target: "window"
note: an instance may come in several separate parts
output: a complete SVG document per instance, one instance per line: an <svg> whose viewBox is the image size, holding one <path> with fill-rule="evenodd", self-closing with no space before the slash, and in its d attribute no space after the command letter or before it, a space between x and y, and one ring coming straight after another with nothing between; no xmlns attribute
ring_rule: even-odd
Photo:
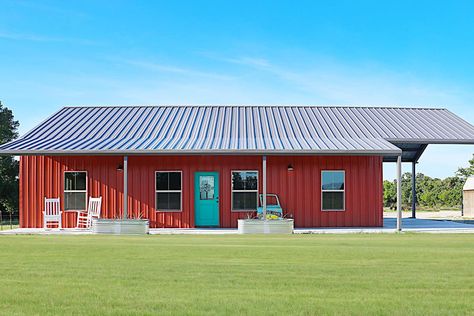
<svg viewBox="0 0 474 316"><path fill-rule="evenodd" d="M256 210L257 206L258 184L258 171L232 171L232 211L252 210Z"/></svg>
<svg viewBox="0 0 474 316"><path fill-rule="evenodd" d="M64 208L67 212L67 210L86 210L87 184L87 172L83 171L67 171L64 174L65 183L64 181Z"/></svg>
<svg viewBox="0 0 474 316"><path fill-rule="evenodd" d="M321 179L322 183L321 185L322 191L322 211L345 211L345 171L322 171Z"/></svg>
<svg viewBox="0 0 474 316"><path fill-rule="evenodd" d="M156 175L156 193L156 211L181 211L182 177L181 171L157 171L155 175Z"/></svg>

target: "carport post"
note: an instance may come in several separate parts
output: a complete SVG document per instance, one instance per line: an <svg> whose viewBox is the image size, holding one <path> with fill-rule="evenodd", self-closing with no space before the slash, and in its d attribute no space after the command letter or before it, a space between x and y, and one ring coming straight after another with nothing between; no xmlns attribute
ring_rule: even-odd
<svg viewBox="0 0 474 316"><path fill-rule="evenodd" d="M416 204L417 200L416 191L416 163L414 160L412 163L412 218L416 218Z"/></svg>
<svg viewBox="0 0 474 316"><path fill-rule="evenodd" d="M123 219L127 219L128 217L128 156L124 156L123 169L123 179L124 183L123 200Z"/></svg>
<svg viewBox="0 0 474 316"><path fill-rule="evenodd" d="M397 231L401 231L402 229L402 188L401 184L402 172L402 158L400 154L397 158Z"/></svg>
<svg viewBox="0 0 474 316"><path fill-rule="evenodd" d="M262 161L262 166L263 180L262 185L263 197L262 206L263 212L262 210L263 219L266 220L267 200L266 182L267 178L267 158L264 154Z"/></svg>

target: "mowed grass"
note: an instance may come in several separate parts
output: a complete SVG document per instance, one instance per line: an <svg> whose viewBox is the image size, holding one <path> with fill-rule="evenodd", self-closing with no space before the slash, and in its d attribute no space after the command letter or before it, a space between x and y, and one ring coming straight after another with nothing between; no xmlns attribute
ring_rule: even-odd
<svg viewBox="0 0 474 316"><path fill-rule="evenodd" d="M366 235L218 236L160 236L132 237L110 236L0 236L1 275L0 290L0 314L25 314L149 315L242 314L254 315L267 314L288 314L303 315L326 314L382 315L433 314L474 314L474 235L372 234Z"/></svg>

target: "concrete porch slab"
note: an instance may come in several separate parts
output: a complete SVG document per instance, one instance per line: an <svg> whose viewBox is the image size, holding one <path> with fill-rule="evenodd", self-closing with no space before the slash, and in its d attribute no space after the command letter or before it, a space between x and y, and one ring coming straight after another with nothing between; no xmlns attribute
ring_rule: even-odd
<svg viewBox="0 0 474 316"><path fill-rule="evenodd" d="M447 220L437 220L421 219L403 218L402 223L403 231L407 232L430 233L474 233L474 225ZM396 227L396 218L384 218L384 227L344 227L336 228L332 227L328 228L294 228L294 234L345 234L368 233L393 233L397 232ZM186 229L161 228L157 229L150 229L150 234L236 234L238 233L237 229L202 228Z"/></svg>
<svg viewBox="0 0 474 316"><path fill-rule="evenodd" d="M161 234L165 235L178 234L205 235L211 235L232 234L236 234L238 233L237 229L211 228L149 228L149 234L154 235Z"/></svg>
<svg viewBox="0 0 474 316"><path fill-rule="evenodd" d="M0 235L89 235L93 233L90 230L73 228L65 228L60 230L56 229L48 229L46 230L42 228L16 228L16 229L0 231Z"/></svg>
<svg viewBox="0 0 474 316"><path fill-rule="evenodd" d="M402 221L403 232L430 233L439 234L446 233L474 233L474 225L465 223L447 220L419 219L405 218ZM384 218L384 227L351 227L329 228L295 228L294 233L297 234L346 234L369 233L396 233L396 218ZM238 234L237 229L209 228L194 228L190 229L170 228L153 228L148 231L152 235L162 234L165 235L175 234L198 235L213 235ZM0 231L0 235L90 235L93 231L82 229L68 228L60 230L54 229L47 230L40 228L16 228L18 229Z"/></svg>

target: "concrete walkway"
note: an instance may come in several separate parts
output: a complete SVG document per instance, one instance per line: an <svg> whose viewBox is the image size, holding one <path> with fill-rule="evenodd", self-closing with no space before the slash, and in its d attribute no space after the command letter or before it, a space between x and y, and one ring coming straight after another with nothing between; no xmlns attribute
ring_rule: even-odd
<svg viewBox="0 0 474 316"><path fill-rule="evenodd" d="M447 220L416 219L410 218L402 218L402 230L405 232L430 233L474 233L474 225ZM334 234L357 233L392 233L396 232L396 218L384 218L384 227L358 227L336 228L325 228L295 229L295 233L322 234Z"/></svg>
<svg viewBox="0 0 474 316"><path fill-rule="evenodd" d="M448 220L416 219L408 218L404 218L402 222L403 232L431 233L474 233L474 225L465 223ZM396 218L384 218L384 227L358 227L336 228L296 228L294 234L338 234L371 233L396 233ZM16 228L18 229L0 231L0 235L85 235L92 234L91 231L83 229L61 229L63 230L51 229L46 230L39 228ZM157 228L150 229L150 234L186 234L209 235L236 234L238 233L237 229L206 228L184 229L163 228L155 229Z"/></svg>
<svg viewBox="0 0 474 316"><path fill-rule="evenodd" d="M16 228L16 229L0 231L0 235L91 235L92 231L86 229L68 228L61 229L61 230L57 229L53 229L33 228Z"/></svg>

